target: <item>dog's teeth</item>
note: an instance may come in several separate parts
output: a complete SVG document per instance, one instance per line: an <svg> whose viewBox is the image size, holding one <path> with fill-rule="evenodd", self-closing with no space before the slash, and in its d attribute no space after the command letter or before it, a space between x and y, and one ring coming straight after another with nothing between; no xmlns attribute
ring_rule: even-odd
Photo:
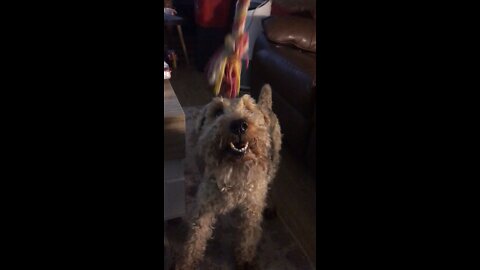
<svg viewBox="0 0 480 270"><path fill-rule="evenodd" d="M243 149L244 153L247 149L248 147L248 142L247 142Z"/></svg>
<svg viewBox="0 0 480 270"><path fill-rule="evenodd" d="M231 149L232 149L237 152L239 151L234 145L231 141L230 144Z"/></svg>
<svg viewBox="0 0 480 270"><path fill-rule="evenodd" d="M248 146L248 141L244 147L239 149L235 147L235 146L231 141L230 144L231 149L232 149L237 152L242 153L243 153L247 150Z"/></svg>

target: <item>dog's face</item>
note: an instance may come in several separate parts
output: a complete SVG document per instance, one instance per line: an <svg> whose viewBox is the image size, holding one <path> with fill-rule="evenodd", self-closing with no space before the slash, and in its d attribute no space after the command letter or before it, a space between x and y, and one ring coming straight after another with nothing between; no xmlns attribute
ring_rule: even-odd
<svg viewBox="0 0 480 270"><path fill-rule="evenodd" d="M226 162L242 162L251 160L270 159L272 143L271 140L271 122L276 120L271 118L271 91L269 86L262 89L258 104L249 95L245 95L239 98L234 99L214 98L210 103L206 105L198 119L196 129L199 137L198 142L201 151L209 157L214 159L215 163Z"/></svg>

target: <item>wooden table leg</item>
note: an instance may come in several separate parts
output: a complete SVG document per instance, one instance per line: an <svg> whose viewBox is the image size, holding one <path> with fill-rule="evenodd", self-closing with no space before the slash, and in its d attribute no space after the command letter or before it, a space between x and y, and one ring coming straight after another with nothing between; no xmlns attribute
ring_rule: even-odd
<svg viewBox="0 0 480 270"><path fill-rule="evenodd" d="M189 64L189 60L184 39L182 30L181 25L177 25L178 35L179 33L180 40L184 54L186 59L187 65Z"/></svg>

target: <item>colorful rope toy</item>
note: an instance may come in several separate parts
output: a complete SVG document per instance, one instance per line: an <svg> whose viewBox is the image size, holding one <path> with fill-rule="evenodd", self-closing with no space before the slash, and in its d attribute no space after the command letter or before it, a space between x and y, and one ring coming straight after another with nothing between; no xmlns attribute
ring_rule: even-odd
<svg viewBox="0 0 480 270"><path fill-rule="evenodd" d="M207 74L210 84L214 86L213 90L215 95L219 95L228 98L234 98L238 96L240 88L240 79L242 67L242 58L248 49L248 33L244 32L248 8L250 4L250 0L239 0L238 2L233 26L232 33L226 36L223 48L213 55L208 64L207 69ZM248 58L247 60L247 67L248 69Z"/></svg>

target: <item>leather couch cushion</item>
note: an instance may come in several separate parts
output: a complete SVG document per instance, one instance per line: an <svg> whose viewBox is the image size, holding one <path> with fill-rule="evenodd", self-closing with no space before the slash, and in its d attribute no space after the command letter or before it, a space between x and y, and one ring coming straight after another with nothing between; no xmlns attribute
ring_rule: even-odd
<svg viewBox="0 0 480 270"><path fill-rule="evenodd" d="M282 16L280 17L272 16L267 18L263 22L263 27L266 35L269 40L275 43L285 45L292 45L300 49L316 53L316 29L315 20L294 16Z"/></svg>
<svg viewBox="0 0 480 270"><path fill-rule="evenodd" d="M316 12L316 0L296 0L282 1L287 3L283 3L279 0L273 0L271 6L271 16L278 16L295 15L297 16L302 15L305 17L314 17L314 13Z"/></svg>
<svg viewBox="0 0 480 270"><path fill-rule="evenodd" d="M277 55L279 58L283 58L287 61L286 65L299 70L309 75L312 79L312 85L316 87L316 54L314 53L303 51L296 48L276 44L269 42L264 33L262 31L258 36L255 42L254 49L254 55L255 55L262 50L265 50Z"/></svg>

